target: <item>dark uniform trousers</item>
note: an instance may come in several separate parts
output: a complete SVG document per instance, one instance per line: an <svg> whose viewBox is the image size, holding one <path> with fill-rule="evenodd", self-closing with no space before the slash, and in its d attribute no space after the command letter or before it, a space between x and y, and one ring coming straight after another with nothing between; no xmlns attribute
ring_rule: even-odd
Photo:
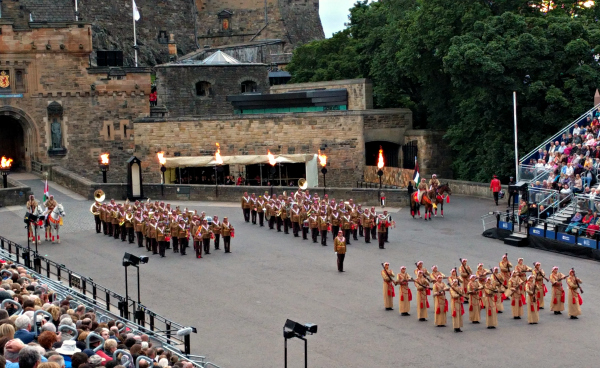
<svg viewBox="0 0 600 368"><path fill-rule="evenodd" d="M249 222L250 218L250 208L244 208L243 211L244 218L245 222Z"/></svg>
<svg viewBox="0 0 600 368"><path fill-rule="evenodd" d="M345 256L345 254L339 254L338 252L337 257L337 261L338 271L343 272L343 264Z"/></svg>
<svg viewBox="0 0 600 368"><path fill-rule="evenodd" d="M252 210L251 213L251 218L252 224L256 224L257 220L257 211Z"/></svg>
<svg viewBox="0 0 600 368"><path fill-rule="evenodd" d="M327 244L327 230L321 230L321 244L324 246L328 245Z"/></svg>
<svg viewBox="0 0 600 368"><path fill-rule="evenodd" d="M268 221L268 225L270 230L273 230L274 229L275 221L276 221L274 216L271 216Z"/></svg>
<svg viewBox="0 0 600 368"><path fill-rule="evenodd" d="M107 228L107 235L112 236L113 236L113 227L111 222L106 222Z"/></svg>
<svg viewBox="0 0 600 368"><path fill-rule="evenodd" d="M231 253L230 248L230 236L223 236L223 240L225 251L225 253Z"/></svg>
<svg viewBox="0 0 600 368"><path fill-rule="evenodd" d="M152 253L154 254L158 254L158 243L156 239L151 239L151 243Z"/></svg>
<svg viewBox="0 0 600 368"><path fill-rule="evenodd" d="M203 237L202 241L204 249L205 254L210 254L210 238L209 238L204 239Z"/></svg>
<svg viewBox="0 0 600 368"><path fill-rule="evenodd" d="M200 243L200 241L194 240L193 244L197 259L198 258L202 258L202 247Z"/></svg>
<svg viewBox="0 0 600 368"><path fill-rule="evenodd" d="M113 235L114 239L118 239L120 235L120 226L117 224L113 224Z"/></svg>
<svg viewBox="0 0 600 368"><path fill-rule="evenodd" d="M179 242L177 237L173 237L172 240L173 251L174 253L178 253L179 251Z"/></svg>
<svg viewBox="0 0 600 368"><path fill-rule="evenodd" d="M96 230L97 233L100 233L101 231L101 223L100 216L98 215L94 215Z"/></svg>
<svg viewBox="0 0 600 368"><path fill-rule="evenodd" d="M385 241L386 237L386 233L379 233L379 247L380 249L384 249Z"/></svg>
<svg viewBox="0 0 600 368"><path fill-rule="evenodd" d="M121 230L120 236L122 241L126 241L127 235L127 229L125 225L126 224L124 224L120 226L120 232Z"/></svg>
<svg viewBox="0 0 600 368"><path fill-rule="evenodd" d="M298 237L299 235L299 227L297 222L293 222L292 225L293 233L294 237Z"/></svg>
<svg viewBox="0 0 600 368"><path fill-rule="evenodd" d="M143 236L142 232L137 232L137 237L138 247L143 247Z"/></svg>
<svg viewBox="0 0 600 368"><path fill-rule="evenodd" d="M287 218L283 220L284 230L284 234L289 234L289 219Z"/></svg>
<svg viewBox="0 0 600 368"><path fill-rule="evenodd" d="M159 249L159 253L161 257L165 257L165 251L167 243L166 241L160 241L159 243L158 241Z"/></svg>
<svg viewBox="0 0 600 368"><path fill-rule="evenodd" d="M317 228L311 228L311 234L313 242L315 243L317 242L318 230Z"/></svg>
<svg viewBox="0 0 600 368"><path fill-rule="evenodd" d="M353 239L354 240L358 241L356 240L358 240L357 233L357 231L356 227L353 231L352 229Z"/></svg>
<svg viewBox="0 0 600 368"><path fill-rule="evenodd" d="M365 228L364 235L365 239L365 243L370 243L370 241L371 229L367 228Z"/></svg>
<svg viewBox="0 0 600 368"><path fill-rule="evenodd" d="M151 250L151 238L147 237L145 237L146 244L146 248L148 252L149 251Z"/></svg>
<svg viewBox="0 0 600 368"><path fill-rule="evenodd" d="M358 227L359 236L363 237L364 236L363 227L364 226L360 225Z"/></svg>
<svg viewBox="0 0 600 368"><path fill-rule="evenodd" d="M127 227L128 237L128 242L131 243L129 244L134 243L134 228L132 227L128 228Z"/></svg>
<svg viewBox="0 0 600 368"><path fill-rule="evenodd" d="M283 223L283 219L282 221L281 217L277 217L276 219L277 223L276 225L278 233L279 232L281 232L281 227Z"/></svg>
<svg viewBox="0 0 600 368"><path fill-rule="evenodd" d="M307 240L307 236L309 228L308 227L303 225L302 228L302 236L303 240Z"/></svg>
<svg viewBox="0 0 600 368"><path fill-rule="evenodd" d="M181 238L179 239L180 249L180 254L183 255L181 256L186 255L186 249L188 246L188 242L190 241L186 238Z"/></svg>
<svg viewBox="0 0 600 368"><path fill-rule="evenodd" d="M217 250L221 249L219 248L220 242L220 236L222 235L218 234L214 234L214 245L216 250Z"/></svg>
<svg viewBox="0 0 600 368"><path fill-rule="evenodd" d="M335 240L335 238L338 234L339 230L339 226L335 226L333 225L331 226L332 230L332 239Z"/></svg>
<svg viewBox="0 0 600 368"><path fill-rule="evenodd" d="M102 223L103 231L104 235L108 235L108 227L106 221L102 221Z"/></svg>
<svg viewBox="0 0 600 368"><path fill-rule="evenodd" d="M259 224L262 228L264 225L264 212L259 212L258 215L259 220Z"/></svg>
<svg viewBox="0 0 600 368"><path fill-rule="evenodd" d="M344 232L344 236L346 239L347 246L348 245L352 244L350 242L350 235L352 230L350 229L345 229Z"/></svg>
<svg viewBox="0 0 600 368"><path fill-rule="evenodd" d="M371 238L374 240L378 239L377 238L377 226L375 225L373 225L371 229Z"/></svg>

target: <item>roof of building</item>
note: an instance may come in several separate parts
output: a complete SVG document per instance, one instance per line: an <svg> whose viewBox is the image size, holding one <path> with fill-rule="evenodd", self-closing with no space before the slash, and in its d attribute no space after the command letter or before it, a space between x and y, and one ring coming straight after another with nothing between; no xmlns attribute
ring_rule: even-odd
<svg viewBox="0 0 600 368"><path fill-rule="evenodd" d="M160 65L158 66L225 66L260 66L265 64L260 63L256 63L242 62L227 54L219 50L202 60L188 59L180 60L173 62Z"/></svg>

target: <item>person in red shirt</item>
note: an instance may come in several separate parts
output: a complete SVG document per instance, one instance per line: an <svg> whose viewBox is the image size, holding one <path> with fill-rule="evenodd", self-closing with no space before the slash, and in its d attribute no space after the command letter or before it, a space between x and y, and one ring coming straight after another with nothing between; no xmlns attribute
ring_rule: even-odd
<svg viewBox="0 0 600 368"><path fill-rule="evenodd" d="M492 189L494 200L497 207L498 205L498 193L500 192L501 188L501 183L499 179L498 179L496 175L493 175L493 179L491 180L490 187L491 191Z"/></svg>

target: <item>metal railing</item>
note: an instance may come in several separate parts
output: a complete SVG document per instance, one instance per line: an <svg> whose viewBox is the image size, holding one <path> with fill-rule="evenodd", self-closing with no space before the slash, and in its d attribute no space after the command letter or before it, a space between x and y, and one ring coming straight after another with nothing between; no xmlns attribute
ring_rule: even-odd
<svg viewBox="0 0 600 368"><path fill-rule="evenodd" d="M91 279L69 269L65 265L57 263L39 254L33 249L22 246L0 235L0 250L4 250L9 254L13 254L17 263L21 263L26 267L31 268L37 273L49 279L53 277L59 282L66 282L71 289L81 298L87 299L92 304L109 312L117 312L120 318L139 324L145 333L160 341L173 346L183 346L184 354L190 354L190 338L189 334L182 338L173 332L187 327L166 318L154 312L141 304L137 304L131 297L127 298L95 282ZM143 318L140 312L136 315L135 311L143 311ZM196 329L192 328L195 334Z"/></svg>
<svg viewBox="0 0 600 368"><path fill-rule="evenodd" d="M525 164L520 164L519 167L519 179L525 181L530 182L534 179L537 174L535 167L536 166Z"/></svg>
<svg viewBox="0 0 600 368"><path fill-rule="evenodd" d="M520 163L524 163L529 161L540 149L547 149L550 143L557 140L561 141L562 134L567 133L571 131L575 124L578 124L586 120L588 116L593 116L594 111L596 111L600 107L600 103L580 116L568 125L553 136L545 141L520 159Z"/></svg>
<svg viewBox="0 0 600 368"><path fill-rule="evenodd" d="M36 279L47 285L57 296L63 300L67 298L71 298L71 304L74 309L77 305L82 305L86 308L86 312L94 312L97 316L99 321L113 320L117 323L122 324L121 331L125 329L129 332L136 334L146 334L155 341L160 342L163 348L170 351L181 359L190 361L195 367L202 368L210 366L220 368L212 362L206 362L206 357L202 356L187 354L171 344L165 336L153 333L143 326L123 318L119 315L112 312L104 308L94 300L65 285L62 281L56 280L45 276L41 274L21 263L22 266L26 268L28 273ZM5 249L0 249L0 259L9 260L18 263L16 254L11 253ZM77 330L69 326L60 326L61 329L67 327L73 331L76 339L77 334ZM97 336L97 343L103 339L98 335L94 334L93 336ZM88 339L85 344L89 347L90 340ZM96 347L94 351L99 350Z"/></svg>

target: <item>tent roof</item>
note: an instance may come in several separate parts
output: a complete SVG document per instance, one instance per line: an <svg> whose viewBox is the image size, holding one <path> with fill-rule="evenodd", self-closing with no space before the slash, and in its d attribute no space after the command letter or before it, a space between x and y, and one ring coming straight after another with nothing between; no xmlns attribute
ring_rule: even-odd
<svg viewBox="0 0 600 368"><path fill-rule="evenodd" d="M169 168L184 167L208 167L217 165L214 156L190 156L188 157L174 157L166 158L165 167ZM242 155L238 156L221 156L224 165L247 165L263 163L269 164L269 159L267 155ZM288 154L284 155L274 155L276 163L304 163L315 159L316 155L314 154Z"/></svg>
<svg viewBox="0 0 600 368"><path fill-rule="evenodd" d="M240 61L225 53L219 50L201 61L202 65L212 65L233 64L241 64L241 62Z"/></svg>

